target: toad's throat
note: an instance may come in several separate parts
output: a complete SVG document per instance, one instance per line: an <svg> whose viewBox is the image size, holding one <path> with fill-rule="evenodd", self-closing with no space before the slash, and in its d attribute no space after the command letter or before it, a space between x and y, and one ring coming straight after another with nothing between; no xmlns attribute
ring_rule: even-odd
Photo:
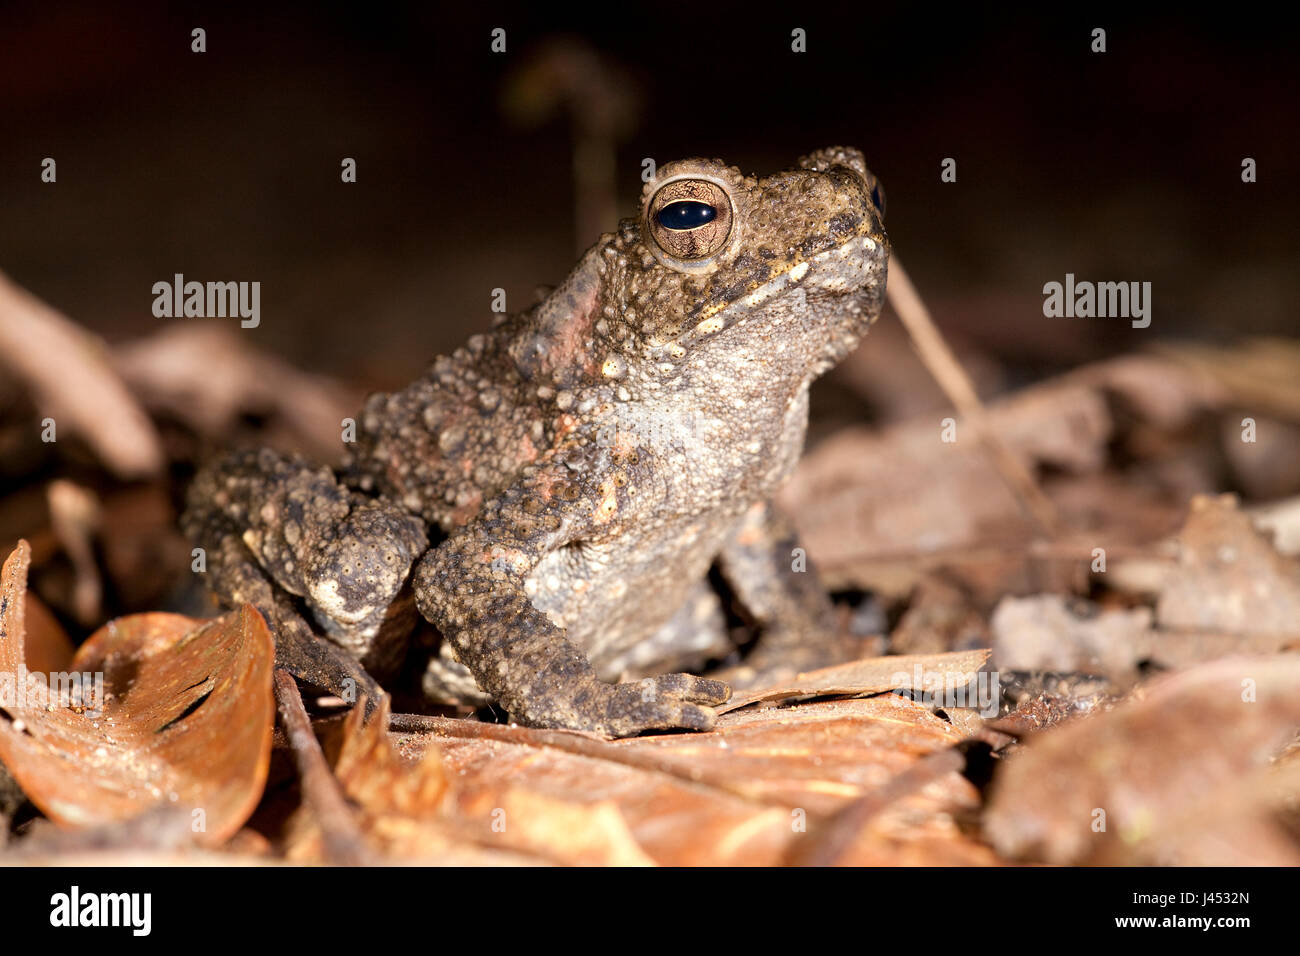
<svg viewBox="0 0 1300 956"><path fill-rule="evenodd" d="M809 258L795 261L732 301L710 305L702 309L694 326L658 348L671 356L680 355L682 351L759 312L763 306L783 297L802 293L801 298L814 296L851 298L860 297L875 282L883 286L884 270L888 255L887 240L864 233Z"/></svg>

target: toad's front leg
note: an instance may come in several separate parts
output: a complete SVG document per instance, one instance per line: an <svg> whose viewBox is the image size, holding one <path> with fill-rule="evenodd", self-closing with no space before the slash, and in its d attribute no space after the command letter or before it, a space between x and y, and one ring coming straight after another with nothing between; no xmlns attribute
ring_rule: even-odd
<svg viewBox="0 0 1300 956"><path fill-rule="evenodd" d="M566 638L564 630L531 603L524 587L528 575L546 555L577 542L596 529L591 501L568 476L543 473L489 503L477 518L423 558L417 566L414 578L416 601L421 613L437 626L483 690L487 692L519 722L530 726L577 729L619 737L654 729L710 730L716 718L711 706L724 702L731 693L726 684L677 672L616 685L600 681L583 651Z"/></svg>
<svg viewBox="0 0 1300 956"><path fill-rule="evenodd" d="M347 659L353 657L382 680L395 671L403 659L413 615L408 600L400 601L412 562L426 547L424 523L394 505L359 495L339 484L329 470L265 449L228 455L202 468L189 489L181 524L187 535L208 554L210 587L229 605L249 600L259 608L275 632L280 662L298 676L338 692L338 682L350 676L373 694L378 687ZM308 612L333 643L321 644L300 612Z"/></svg>

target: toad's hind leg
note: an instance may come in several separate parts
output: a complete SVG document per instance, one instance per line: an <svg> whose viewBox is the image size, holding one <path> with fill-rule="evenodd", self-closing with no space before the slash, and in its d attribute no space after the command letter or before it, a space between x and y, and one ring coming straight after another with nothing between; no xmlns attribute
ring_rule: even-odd
<svg viewBox="0 0 1300 956"><path fill-rule="evenodd" d="M251 601L279 631L276 642L302 643L313 632L299 612L299 599L335 647L382 676L400 664L413 615L409 598L400 601L412 564L426 546L424 523L392 505L366 498L340 485L328 468L316 468L302 461L265 450L229 455L201 470L191 485L181 523L186 534L207 552L209 586L227 603ZM339 663L339 656L320 648L318 656ZM309 657L318 651L304 646L300 653Z"/></svg>
<svg viewBox="0 0 1300 956"><path fill-rule="evenodd" d="M491 703L492 698L480 688L469 669L458 660L450 643L443 640L438 653L429 660L422 682L422 692L431 703L446 705L454 704L478 707Z"/></svg>
<svg viewBox="0 0 1300 956"><path fill-rule="evenodd" d="M723 658L736 649L727 632L725 616L718 596L706 579L701 579L691 591L677 612L653 634L631 646L608 654L593 652L592 663L604 680L614 680L675 671L700 671L709 661Z"/></svg>
<svg viewBox="0 0 1300 956"><path fill-rule="evenodd" d="M719 677L741 687L783 679L805 671L845 661L852 653L836 627L832 604L815 571L804 556L790 523L768 503L760 503L748 509L720 555L720 567L740 602L762 628L761 638L742 666Z"/></svg>
<svg viewBox="0 0 1300 956"><path fill-rule="evenodd" d="M274 638L276 665L309 684L329 691L347 701L366 700L368 713L376 706L385 692L356 658L339 646L318 637L300 613L292 597L276 585L257 564L238 536L225 535L208 541L215 543L209 551L211 572L209 585L228 604L250 603L262 614Z"/></svg>
<svg viewBox="0 0 1300 956"><path fill-rule="evenodd" d="M613 682L676 671L699 671L710 661L721 659L736 649L727 633L725 619L718 595L702 579L675 614L654 634L631 647L602 653L598 650L591 652L591 663L602 680ZM432 702L468 704L480 706L491 701L491 697L481 690L468 669L456 659L449 643L444 642L438 655L431 660L423 680L423 691Z"/></svg>

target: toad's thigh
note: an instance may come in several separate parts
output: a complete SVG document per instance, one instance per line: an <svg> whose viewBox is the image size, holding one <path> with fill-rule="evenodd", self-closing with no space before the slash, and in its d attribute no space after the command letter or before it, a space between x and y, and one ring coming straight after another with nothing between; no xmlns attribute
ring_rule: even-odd
<svg viewBox="0 0 1300 956"><path fill-rule="evenodd" d="M592 652L592 663L601 677L607 680L678 671L699 670L710 660L726 656L735 648L727 633L725 618L718 595L708 584L707 579L701 578L689 592L680 607L662 626L634 642L611 645Z"/></svg>

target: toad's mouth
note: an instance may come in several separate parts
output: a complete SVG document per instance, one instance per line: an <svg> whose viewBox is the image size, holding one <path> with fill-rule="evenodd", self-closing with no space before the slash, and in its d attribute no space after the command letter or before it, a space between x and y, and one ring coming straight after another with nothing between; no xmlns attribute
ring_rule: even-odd
<svg viewBox="0 0 1300 956"><path fill-rule="evenodd" d="M798 303L797 308L807 308L809 301L832 300L842 305L845 313L852 316L864 316L863 325L873 322L879 310L878 304L883 298L889 249L887 241L879 235L863 234L808 258L797 260L738 298L702 309L695 325L661 347L671 353L678 353L794 297ZM827 312L842 311L832 306Z"/></svg>

